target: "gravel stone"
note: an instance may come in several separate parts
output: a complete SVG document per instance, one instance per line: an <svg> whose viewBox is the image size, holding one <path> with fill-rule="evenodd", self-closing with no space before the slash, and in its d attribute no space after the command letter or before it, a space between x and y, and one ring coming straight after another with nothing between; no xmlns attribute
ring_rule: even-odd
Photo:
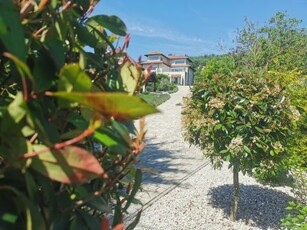
<svg viewBox="0 0 307 230"><path fill-rule="evenodd" d="M225 166L220 170L214 170L208 160L204 159L201 149L190 145L182 139L181 116L182 97L190 95L190 88L185 86L179 86L179 91L171 96L169 100L158 107L161 113L146 117L146 125L148 132L146 138L147 145L140 157L139 167L154 169L155 173L144 173L142 191L137 194L137 198L144 204L140 221L135 230L160 230L213 229L238 229L242 230L271 229L280 229L280 219L287 214L285 210L288 201L294 198L290 187L271 187L259 184L254 178L240 174L240 197L238 217L238 222L229 221L232 193L232 172ZM131 222L136 213L141 207L134 204L125 219L127 223Z"/></svg>

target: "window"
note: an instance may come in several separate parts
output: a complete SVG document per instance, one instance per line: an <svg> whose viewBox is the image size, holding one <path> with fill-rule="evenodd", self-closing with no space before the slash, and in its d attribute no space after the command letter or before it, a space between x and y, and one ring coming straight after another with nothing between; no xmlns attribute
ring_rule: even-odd
<svg viewBox="0 0 307 230"><path fill-rule="evenodd" d="M182 68L172 68L172 72L184 72L184 69Z"/></svg>
<svg viewBox="0 0 307 230"><path fill-rule="evenodd" d="M156 71L158 67L156 66L152 66L151 69L152 71Z"/></svg>
<svg viewBox="0 0 307 230"><path fill-rule="evenodd" d="M152 56L148 56L148 60L160 60L160 56L158 55L154 55Z"/></svg>
<svg viewBox="0 0 307 230"><path fill-rule="evenodd" d="M185 64L186 63L185 60L176 60L175 59L174 64Z"/></svg>

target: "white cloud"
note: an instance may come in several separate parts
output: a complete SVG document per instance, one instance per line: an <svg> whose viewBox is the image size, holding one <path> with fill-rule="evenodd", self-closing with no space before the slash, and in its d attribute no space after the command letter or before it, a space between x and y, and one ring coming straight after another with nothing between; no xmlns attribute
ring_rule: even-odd
<svg viewBox="0 0 307 230"><path fill-rule="evenodd" d="M172 28L167 28L162 22L156 21L147 21L146 19L141 21L134 21L127 19L125 19L128 31L132 36L132 41L134 36L140 37L137 43L133 43L133 47L139 52L143 53L149 52L155 50L168 54L186 54L191 56L195 56L214 53L219 54L227 52L226 50L221 50L221 48L217 42L212 40L206 40L196 36L194 36ZM229 47L228 44L223 43L227 47L225 48Z"/></svg>
<svg viewBox="0 0 307 230"><path fill-rule="evenodd" d="M146 37L163 39L174 42L184 44L189 44L194 43L192 44L207 45L211 45L214 43L211 41L207 41L200 38L191 36L166 28L162 26L156 25L143 24L136 22L132 22L128 21L127 24L128 30L132 35L136 35Z"/></svg>

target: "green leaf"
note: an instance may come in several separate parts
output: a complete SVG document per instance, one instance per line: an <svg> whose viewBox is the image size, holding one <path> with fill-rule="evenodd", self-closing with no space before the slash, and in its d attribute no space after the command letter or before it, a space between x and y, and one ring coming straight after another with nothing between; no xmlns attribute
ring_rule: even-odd
<svg viewBox="0 0 307 230"><path fill-rule="evenodd" d="M112 209L108 204L102 197L96 196L92 199L91 199L86 203L88 206L103 212L106 213L112 213ZM87 197L84 198L87 199Z"/></svg>
<svg viewBox="0 0 307 230"><path fill-rule="evenodd" d="M125 154L127 151L129 147L123 142L121 138L117 136L113 129L103 128L102 128L97 130L96 130L94 134L94 138L104 145L108 147L109 147L110 151L119 154Z"/></svg>
<svg viewBox="0 0 307 230"><path fill-rule="evenodd" d="M15 215L10 213L4 213L1 218L3 221L8 222L13 224L16 223L18 216Z"/></svg>
<svg viewBox="0 0 307 230"><path fill-rule="evenodd" d="M136 68L138 67L129 61L126 61L120 70L121 83L124 85L120 86L120 88L122 88L131 95L133 95L140 79L142 74L142 72L141 68Z"/></svg>
<svg viewBox="0 0 307 230"><path fill-rule="evenodd" d="M38 56L34 61L33 76L35 84L35 90L38 92L42 92L48 89L49 89L56 84L56 75L53 73L57 70L55 70L55 65L51 65L52 61L51 59L45 50L41 50L39 58Z"/></svg>
<svg viewBox="0 0 307 230"><path fill-rule="evenodd" d="M23 212L25 219L26 217L26 222L23 227L24 227L28 230L39 229L43 230L46 229L43 219L36 206L22 193L13 187L3 185L5 186L0 186L0 192L2 189L2 192L7 192L12 200L11 204L16 206L19 210ZM14 214L7 213L5 220L14 221ZM3 220L3 216L1 216L2 221ZM8 207L6 208L10 208L12 207ZM2 207L1 204L0 207ZM18 214L21 215L21 213Z"/></svg>
<svg viewBox="0 0 307 230"><path fill-rule="evenodd" d="M26 50L25 39L23 29L20 20L20 15L18 11L17 4L16 5L10 0L1 0L0 3L0 38L8 51L17 57L24 62L26 61Z"/></svg>
<svg viewBox="0 0 307 230"><path fill-rule="evenodd" d="M83 26L78 23L75 24L76 30L76 32L80 41L81 42L85 45L87 45L93 48L95 48L97 44L97 40L95 36L91 33L89 32L88 28Z"/></svg>
<svg viewBox="0 0 307 230"><path fill-rule="evenodd" d="M224 154L228 152L230 150L227 149L223 149L225 150L221 150L220 153L220 154Z"/></svg>
<svg viewBox="0 0 307 230"><path fill-rule="evenodd" d="M76 182L83 183L95 178L102 176L104 172L97 159L89 152L84 149L74 146L68 146L60 150L54 150L50 151L46 146L40 145L33 145L33 149L36 151L42 151L44 152L33 158L30 167L39 172L45 176L53 180L68 184Z"/></svg>
<svg viewBox="0 0 307 230"><path fill-rule="evenodd" d="M85 92L90 91L92 85L90 77L77 65L75 64L71 64L64 66L61 70L59 76L58 90L60 91L73 92L71 91L81 92Z"/></svg>
<svg viewBox="0 0 307 230"><path fill-rule="evenodd" d="M131 140L128 128L124 125L114 120L112 120L112 126L113 128L119 135L125 143L127 146L131 146Z"/></svg>
<svg viewBox="0 0 307 230"><path fill-rule="evenodd" d="M247 147L249 146L244 145L243 147L245 151L246 152L250 154L251 154L251 150Z"/></svg>
<svg viewBox="0 0 307 230"><path fill-rule="evenodd" d="M27 191L29 195L30 200L36 203L38 200L38 196L37 192L38 194L37 186L34 180L34 179L29 171L26 171L25 174L25 180L27 188Z"/></svg>
<svg viewBox="0 0 307 230"><path fill-rule="evenodd" d="M273 156L275 155L275 152L272 150L270 150L270 155Z"/></svg>
<svg viewBox="0 0 307 230"><path fill-rule="evenodd" d="M224 126L222 124L218 124L214 126L214 130L218 130L223 128Z"/></svg>
<svg viewBox="0 0 307 230"><path fill-rule="evenodd" d="M107 118L113 117L118 120L123 121L135 119L139 118L146 115L158 112L158 110L153 106L145 102L138 97L134 96L130 96L126 94L122 93L99 93L101 92L93 93L81 93L73 92L69 93L65 92L48 92L48 95L58 97L66 100L71 102L70 106L76 106L79 104L96 111L100 113Z"/></svg>
<svg viewBox="0 0 307 230"><path fill-rule="evenodd" d="M139 169L137 169L135 174L135 178L133 188L129 197L127 200L127 202L124 208L124 212L125 211L128 209L134 198L141 185L142 179L142 171Z"/></svg>
<svg viewBox="0 0 307 230"><path fill-rule="evenodd" d="M122 20L116 16L112 15L113 16L101 15L97 15L90 18L86 21L86 25L87 24L94 27L94 28L99 29L97 27L101 26L109 30L115 34L122 36L125 36L126 34L126 26Z"/></svg>
<svg viewBox="0 0 307 230"><path fill-rule="evenodd" d="M16 124L20 122L26 115L26 110L25 108L26 106L23 100L23 94L20 92L18 92L13 102L9 104L8 109L8 111L11 117L12 117Z"/></svg>
<svg viewBox="0 0 307 230"><path fill-rule="evenodd" d="M83 218L80 217L78 213L76 213L73 218L71 222L70 223L69 230L80 230L89 229L86 225L86 224L83 219Z"/></svg>
<svg viewBox="0 0 307 230"><path fill-rule="evenodd" d="M50 57L53 61L58 70L59 69L64 65L65 61L65 50L63 46L63 42L57 39L52 39L45 41L44 44L45 45L49 55L50 55Z"/></svg>
<svg viewBox="0 0 307 230"><path fill-rule="evenodd" d="M26 79L26 77L33 81L34 79L30 70L30 69L25 62L20 59L16 56L11 53L5 53L5 56L9 58L9 59L13 61L16 66L18 71L22 78L22 79Z"/></svg>
<svg viewBox="0 0 307 230"><path fill-rule="evenodd" d="M225 159L226 161L230 161L231 159L231 154L227 154L229 155L226 155Z"/></svg>
<svg viewBox="0 0 307 230"><path fill-rule="evenodd" d="M100 229L100 224L98 220L99 218L100 217L96 217L84 211L82 211L78 213L80 216L81 217L77 217L81 219L82 218L85 222L88 230L89 229ZM71 228L74 229L76 228Z"/></svg>
<svg viewBox="0 0 307 230"><path fill-rule="evenodd" d="M263 134L264 134L264 131L260 128L256 126L255 125L255 129L259 132Z"/></svg>

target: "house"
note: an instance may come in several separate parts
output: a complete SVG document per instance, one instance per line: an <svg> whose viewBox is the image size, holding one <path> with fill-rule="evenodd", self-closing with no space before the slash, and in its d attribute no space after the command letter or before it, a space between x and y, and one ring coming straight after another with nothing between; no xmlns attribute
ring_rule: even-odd
<svg viewBox="0 0 307 230"><path fill-rule="evenodd" d="M145 69L151 65L151 72L155 72L157 74L164 74L170 76L170 82L180 85L192 85L194 81L194 76L193 74L194 70L191 66L192 62L187 55L165 55L159 52L151 52L144 55L148 60L142 62L142 67Z"/></svg>

